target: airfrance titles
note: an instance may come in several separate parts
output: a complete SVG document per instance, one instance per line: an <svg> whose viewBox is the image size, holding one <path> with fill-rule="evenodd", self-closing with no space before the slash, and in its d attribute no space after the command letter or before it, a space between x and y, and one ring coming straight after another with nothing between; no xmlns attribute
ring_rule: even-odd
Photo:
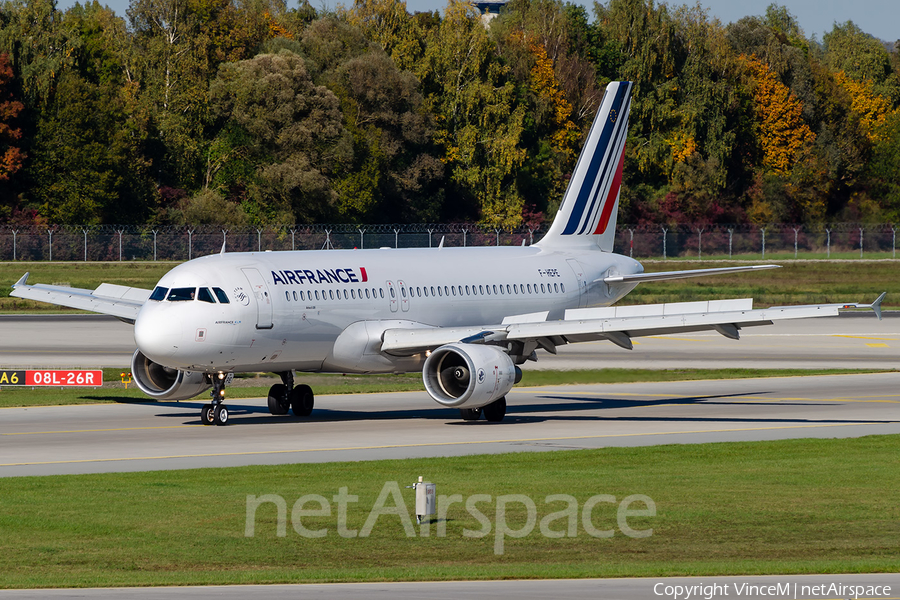
<svg viewBox="0 0 900 600"><path fill-rule="evenodd" d="M365 267L357 268L320 269L312 270L304 269L275 271L271 271L274 284L278 285L303 284L310 283L314 284L337 283L364 283L369 281Z"/></svg>

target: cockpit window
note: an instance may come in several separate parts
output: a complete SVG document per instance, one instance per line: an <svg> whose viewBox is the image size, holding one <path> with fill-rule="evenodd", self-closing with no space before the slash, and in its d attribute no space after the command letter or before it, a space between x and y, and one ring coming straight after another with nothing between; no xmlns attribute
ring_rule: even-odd
<svg viewBox="0 0 900 600"><path fill-rule="evenodd" d="M227 294L220 288L214 286L213 291L220 303L225 304L229 304L229 300Z"/></svg>
<svg viewBox="0 0 900 600"><path fill-rule="evenodd" d="M168 298L169 301L192 301L195 296L195 292L196 288L175 288L170 291Z"/></svg>
<svg viewBox="0 0 900 600"><path fill-rule="evenodd" d="M209 289L204 287L203 288L199 288L198 293L198 300L209 303L216 303Z"/></svg>
<svg viewBox="0 0 900 600"><path fill-rule="evenodd" d="M163 301L168 293L168 288L157 286L153 291L149 298L150 300L157 301Z"/></svg>

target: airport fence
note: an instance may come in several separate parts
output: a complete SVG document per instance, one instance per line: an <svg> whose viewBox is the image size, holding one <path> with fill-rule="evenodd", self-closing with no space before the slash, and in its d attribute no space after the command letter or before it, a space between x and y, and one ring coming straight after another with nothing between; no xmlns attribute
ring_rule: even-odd
<svg viewBox="0 0 900 600"><path fill-rule="evenodd" d="M373 248L422 248L443 246L508 246L529 245L541 239L547 226L502 230L471 224L450 224L358 225L351 224L282 226L262 228L226 229L211 226L163 227L144 227L129 225L23 227L0 224L0 261L182 261L219 252L224 245L227 252L246 251ZM837 223L814 225L773 224L762 227L747 225L619 225L615 245L616 252L641 259L723 259L764 259L768 256L805 258L864 257L895 258L897 225L881 223Z"/></svg>

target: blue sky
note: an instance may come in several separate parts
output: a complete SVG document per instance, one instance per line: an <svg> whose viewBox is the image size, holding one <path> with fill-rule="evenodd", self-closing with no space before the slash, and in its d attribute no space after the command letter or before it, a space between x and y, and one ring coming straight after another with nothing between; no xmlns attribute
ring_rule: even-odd
<svg viewBox="0 0 900 600"><path fill-rule="evenodd" d="M900 0L782 0L778 3L784 6L795 16L808 37L814 36L821 41L823 34L831 29L835 22L842 23L850 19L864 31L882 40L893 41L900 39ZM708 9L710 16L717 17L725 24L749 15L762 15L772 0L700 0L701 5ZM409 12L442 9L446 4L446 0L406 0ZM125 11L128 5L128 0L108 0L104 2L121 16L125 16ZM336 5L337 0L310 0L315 7ZM58 0L58 7L65 8L74 4L74 0ZM574 0L588 7L590 13L593 6L593 0ZM289 0L290 5L295 5L297 0ZM674 6L683 2L667 2ZM344 0L344 4L350 4L353 0Z"/></svg>

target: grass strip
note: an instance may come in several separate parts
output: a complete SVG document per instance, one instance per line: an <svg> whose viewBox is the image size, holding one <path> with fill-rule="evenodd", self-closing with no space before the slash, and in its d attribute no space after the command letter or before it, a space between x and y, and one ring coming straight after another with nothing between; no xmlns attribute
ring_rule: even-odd
<svg viewBox="0 0 900 600"><path fill-rule="evenodd" d="M515 387L554 386L559 385L673 381L850 374L887 372L883 370L840 369L671 369L665 370L613 368L598 370L544 371L526 371L521 382ZM139 390L133 382L126 387L122 382L122 369L104 369L104 388L63 388L0 386L0 408L105 403L147 402L148 397ZM294 383L311 385L316 395L382 393L389 392L418 391L425 392L421 374L354 375L297 373ZM270 385L281 382L270 374L255 374L236 378L235 383L227 388L227 398L257 398L267 396Z"/></svg>
<svg viewBox="0 0 900 600"><path fill-rule="evenodd" d="M900 508L896 501L896 482L900 476L900 436L873 436L854 439L701 444L383 461L2 479L0 501L0 588L483 579L879 572L899 571ZM358 501L346 503L346 530L362 531L380 493L387 509L398 506L397 497L385 492L395 480L407 514L414 510L413 492L403 488L421 475L437 484L439 510L444 496L459 495L440 523L430 524L427 538L415 524L409 537L397 513L378 516L368 536L342 537L338 532L339 511L336 494L356 496ZM639 493L655 502L656 516L630 516L625 523L635 530L653 530L646 538L624 536L616 514L621 501ZM528 529L528 514L522 501L507 502L504 516L498 514L499 496L529 497L537 507L533 529L523 537L502 536L503 554L497 554L497 525L504 522L510 530ZM248 496L285 500L284 535L279 537L276 503L262 503L252 519L253 536L246 536ZM558 513L571 507L567 501L546 502L552 494L568 495L576 505L571 517ZM583 509L598 493L615 497L595 502L586 522ZM315 501L295 505L301 496L318 494L331 512ZM613 531L611 537L593 537L588 528ZM299 526L323 534L316 538L301 535ZM478 494L475 512L465 506Z"/></svg>

